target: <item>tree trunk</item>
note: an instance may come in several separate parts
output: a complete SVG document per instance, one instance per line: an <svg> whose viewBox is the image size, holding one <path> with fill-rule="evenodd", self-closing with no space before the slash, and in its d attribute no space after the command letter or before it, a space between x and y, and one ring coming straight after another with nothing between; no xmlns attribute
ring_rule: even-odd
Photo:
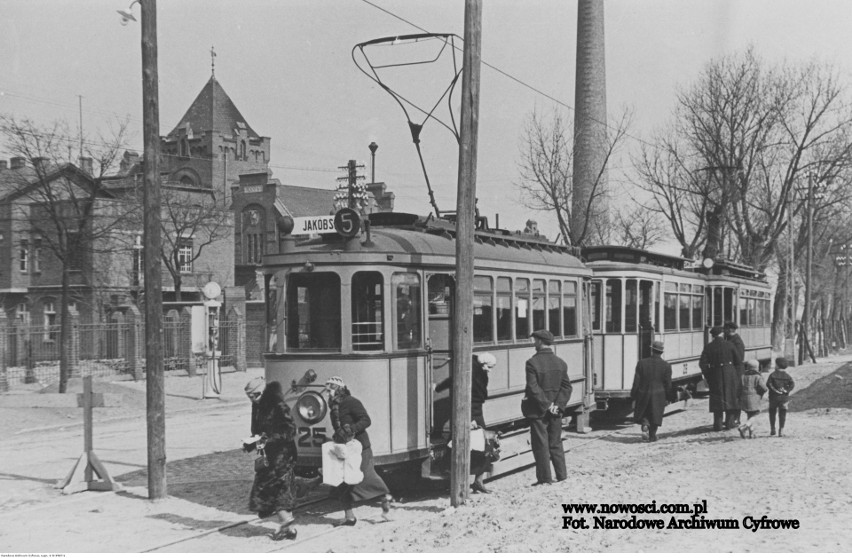
<svg viewBox="0 0 852 558"><path fill-rule="evenodd" d="M70 374L69 369L70 365L69 350L70 352L71 322L68 312L68 299L69 285L70 281L68 267L68 262L63 262L60 296L60 334L59 338L60 348L60 366L59 393L66 393L68 381Z"/></svg>

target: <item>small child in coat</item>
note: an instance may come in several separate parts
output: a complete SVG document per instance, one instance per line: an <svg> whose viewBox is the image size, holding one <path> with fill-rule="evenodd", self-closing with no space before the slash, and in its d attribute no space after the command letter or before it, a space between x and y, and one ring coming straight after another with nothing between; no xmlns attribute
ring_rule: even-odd
<svg viewBox="0 0 852 558"><path fill-rule="evenodd" d="M776 435L776 412L779 420L779 427L777 433L779 437L783 436L783 431L785 427L787 410L790 398L790 394L793 390L795 386L795 382L786 371L788 364L787 360L783 357L778 357L775 362L776 364L776 370L772 372L767 380L767 386L769 393L769 414L771 431L770 435Z"/></svg>
<svg viewBox="0 0 852 558"><path fill-rule="evenodd" d="M745 370L741 380L740 403L741 410L746 412L747 419L738 429L741 437L745 439L747 435L750 439L754 437L753 422L754 418L759 414L762 395L767 392L767 386L759 371L759 362L756 360L749 360L745 362Z"/></svg>

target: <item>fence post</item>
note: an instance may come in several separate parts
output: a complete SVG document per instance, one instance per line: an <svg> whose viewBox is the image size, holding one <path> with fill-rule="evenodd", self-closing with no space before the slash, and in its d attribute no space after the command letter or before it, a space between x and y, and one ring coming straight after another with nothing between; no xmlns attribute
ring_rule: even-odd
<svg viewBox="0 0 852 558"><path fill-rule="evenodd" d="M180 336L180 343L179 352L186 360L186 368L188 376L192 377L196 375L196 363L195 356L193 352L192 341L192 314L191 307L185 306L180 310L179 320Z"/></svg>
<svg viewBox="0 0 852 558"><path fill-rule="evenodd" d="M132 376L135 381L141 380L142 376L141 341L141 333L143 326L141 312L135 304L129 304L125 311L125 319L127 330L126 352L125 357L128 371Z"/></svg>
<svg viewBox="0 0 852 558"><path fill-rule="evenodd" d="M68 308L71 326L71 329L68 377L72 378L80 376L80 367L79 363L80 351L80 323L79 312L72 307Z"/></svg>
<svg viewBox="0 0 852 558"><path fill-rule="evenodd" d="M235 371L240 372L247 370L246 351L246 330L245 317L237 305L231 307L228 313L228 322L236 325L235 338Z"/></svg>
<svg viewBox="0 0 852 558"><path fill-rule="evenodd" d="M10 387L7 376L7 364L8 332L7 327L9 323L4 310L0 309L0 391L8 391Z"/></svg>

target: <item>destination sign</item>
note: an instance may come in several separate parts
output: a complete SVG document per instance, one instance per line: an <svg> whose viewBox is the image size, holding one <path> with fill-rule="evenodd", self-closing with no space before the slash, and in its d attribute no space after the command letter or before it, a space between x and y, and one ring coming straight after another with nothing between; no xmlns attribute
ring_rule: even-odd
<svg viewBox="0 0 852 558"><path fill-rule="evenodd" d="M335 232L335 217L332 215L327 215L323 216L299 217L294 217L294 228L292 232L293 235L323 234Z"/></svg>

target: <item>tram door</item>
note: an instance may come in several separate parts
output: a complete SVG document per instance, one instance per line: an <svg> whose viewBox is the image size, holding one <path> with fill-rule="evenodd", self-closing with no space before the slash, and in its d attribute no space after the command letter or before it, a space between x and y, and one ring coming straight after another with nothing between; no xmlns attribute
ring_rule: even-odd
<svg viewBox="0 0 852 558"><path fill-rule="evenodd" d="M654 307L653 292L653 281L641 280L639 284L638 302L639 328L638 343L639 341L639 358L643 359L651 356L651 350L650 346L654 339L653 309Z"/></svg>
<svg viewBox="0 0 852 558"><path fill-rule="evenodd" d="M442 382L449 381L451 367L452 341L453 337L451 331L453 310L454 306L453 295L455 291L455 283L454 276L449 274L434 274L427 277L428 291L428 325L432 381L433 385L440 386ZM452 409L449 388L432 392L432 409L430 430L433 436L440 436L445 427L449 425Z"/></svg>

